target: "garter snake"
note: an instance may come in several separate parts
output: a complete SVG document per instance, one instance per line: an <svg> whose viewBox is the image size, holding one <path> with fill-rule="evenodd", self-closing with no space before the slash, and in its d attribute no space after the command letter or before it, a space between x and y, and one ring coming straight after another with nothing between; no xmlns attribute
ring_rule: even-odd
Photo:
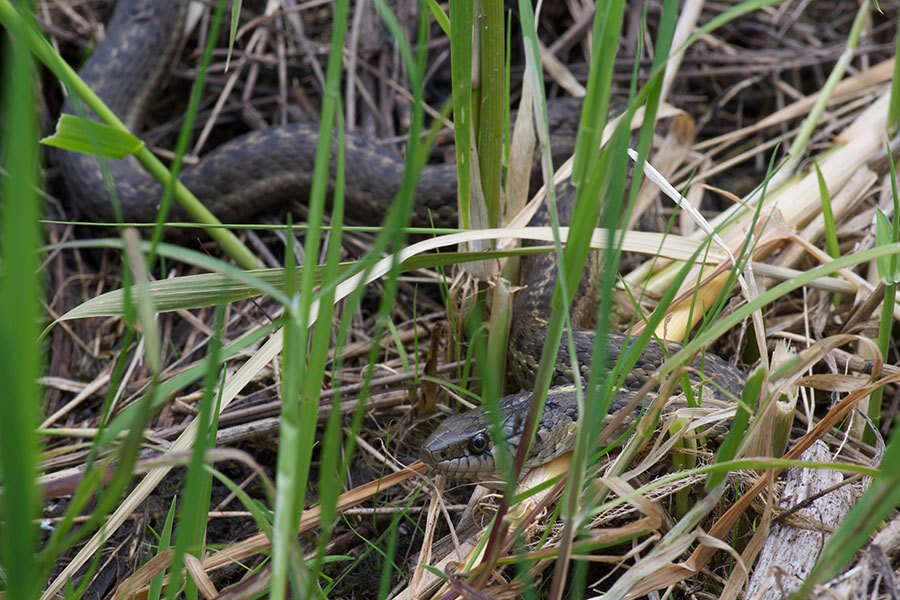
<svg viewBox="0 0 900 600"><path fill-rule="evenodd" d="M521 258L520 284L525 288L515 296L510 337L509 368L513 381L520 389L532 390L543 346L557 270L554 254L538 254ZM489 432L489 421L486 409L477 408L445 419L423 444L422 459L437 472L455 477L476 480L497 479L495 447ZM578 412L569 348L564 339L559 348L544 408L524 465L526 469L538 466L572 449L574 445ZM702 390L702 398L729 405L741 396L746 377L735 367L720 357L707 353L692 360L691 386ZM654 340L642 350L634 367L628 372L609 409L609 416L626 406L666 359L682 347L677 342L664 342L665 349ZM514 454L523 433L524 423L532 394L527 391L500 399L501 425L510 450ZM589 379L595 336L593 329L573 328L572 333L577 363L583 383ZM606 346L608 366L612 367L628 347L631 338L620 333L609 333ZM559 193L557 204L560 225L569 225L575 188L565 183ZM591 299L590 277L585 276L579 284L579 295ZM532 220L531 225L548 225L547 212L542 209ZM626 427L655 396L649 394L626 422ZM666 410L683 407L684 401L668 403Z"/></svg>
<svg viewBox="0 0 900 600"><path fill-rule="evenodd" d="M223 144L181 175L182 182L223 222L241 222L260 212L306 196L311 182L318 130L315 123L296 123L248 133ZM138 131L147 105L159 87L179 46L188 1L182 0L120 0L108 25L106 37L79 71L80 76L132 131ZM548 254L523 258L521 280L526 289L516 295L509 362L514 380L524 389L530 389L543 342L550 297L555 280L555 263ZM345 139L346 165L346 203L349 218L362 223L380 222L402 182L404 163L367 138L349 132ZM423 459L439 472L472 477L494 471L491 439L486 434L484 413L478 410L447 418L423 447ZM527 466L537 465L571 448L576 413L567 346L560 347L551 389ZM78 207L90 218L109 222L116 218L103 172L95 156L55 150L52 155ZM124 222L153 222L163 188L130 157L107 161ZM456 166L452 164L426 165L417 184L413 225L456 226ZM550 104L550 125L554 133L553 149L561 155L570 155L580 108L579 102L562 100ZM703 372L717 384L709 387L713 395L720 394L717 387L739 396L744 377L726 361L707 354L703 359ZM613 405L620 406L664 360L665 352L653 344L644 351ZM507 437L512 445L518 441L529 395L520 393L502 400ZM586 374L594 341L593 331L581 329L574 331L578 367ZM572 189L566 185L559 195L560 221L567 224L571 207ZM615 361L628 343L626 336L611 334L607 347L610 360ZM590 297L589 283L581 282L581 296ZM531 224L544 224L546 214L540 211ZM76 113L71 101L64 106L64 112Z"/></svg>

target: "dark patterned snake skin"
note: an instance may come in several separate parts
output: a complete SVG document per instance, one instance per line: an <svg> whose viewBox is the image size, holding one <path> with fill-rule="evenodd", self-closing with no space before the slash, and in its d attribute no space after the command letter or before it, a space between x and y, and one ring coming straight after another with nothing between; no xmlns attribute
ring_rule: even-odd
<svg viewBox="0 0 900 600"><path fill-rule="evenodd" d="M179 179L222 221L226 223L246 222L256 214L307 196L312 176L318 132L317 123L295 123L246 134L223 144L203 157L200 163L183 171ZM78 73L131 130L138 133L147 103L158 90L180 42L188 2L184 0L121 0L117 5L105 37ZM380 222L402 182L403 161L362 135L346 135L346 201L348 215L357 223L370 224ZM98 160L90 155L59 151L53 154L69 189L83 214L98 221L113 221L115 217ZM441 164L425 166L417 186L415 212L412 219L413 226L456 226L456 164ZM108 161L125 222L153 222L163 187L132 158ZM560 155L571 150L580 109L579 101L570 99L554 102L549 116ZM174 219L187 220L183 212L175 209ZM63 112L76 113L71 102L67 102Z"/></svg>
<svg viewBox="0 0 900 600"><path fill-rule="evenodd" d="M206 155L199 164L182 172L181 181L223 222L243 222L260 212L308 195L317 138L317 124L298 123L241 135ZM142 113L167 71L177 49L188 2L184 0L120 0L107 30L107 35L79 72L84 80L133 131L139 132ZM543 341L555 273L554 259L549 254L523 258L521 280L527 289L517 293L510 354L511 374L521 389L531 389ZM348 133L346 140L346 203L349 220L366 223L379 222L400 186L404 164L367 138ZM438 472L473 478L494 472L493 444L487 435L484 414L478 410L447 418L423 446L423 459ZM538 465L571 448L577 413L566 345L561 346L553 383L527 465ZM105 181L95 157L57 150L52 154L80 211L95 220L112 221L114 216ZM456 225L456 168L455 164L426 165L417 188L413 225ZM133 158L108 161L125 222L154 221L162 188ZM565 100L552 102L549 114L555 157L570 155L581 103ZM726 361L706 354L702 370L715 384L708 393L721 397L740 394L744 377ZM652 345L645 350L617 398L614 408L621 406L664 360L662 348ZM520 437L529 394L518 394L502 399L507 437L514 447ZM590 364L594 333L587 329L575 330L578 364L585 374ZM570 186L563 186L559 194L560 222L568 224L572 195ZM627 337L613 333L609 338L609 358L615 361L627 343ZM531 224L546 224L546 212L539 212ZM591 297L586 279L580 289L583 297ZM67 103L63 111L75 113L71 103ZM184 218L177 209L174 218Z"/></svg>
<svg viewBox="0 0 900 600"><path fill-rule="evenodd" d="M545 337L553 288L556 281L556 260L553 254L539 254L522 258L520 279L527 289L517 293L514 302L509 355L510 375L519 389L532 390ZM423 445L422 459L438 472L452 477L491 482L497 482L496 458L486 410L481 408L447 417ZM524 466L526 470L545 463L574 447L578 413L568 346L565 339L559 348L544 409ZM746 377L731 364L716 355L707 353L692 360L691 366L696 373L690 376L695 393L701 390L704 403L711 400L716 406L732 406L736 398L740 398ZM666 350L652 341L642 352L610 406L608 417L626 406L666 359L682 348L678 342L665 342ZM532 395L530 391L504 397L500 401L503 432L513 455L522 436L525 418ZM595 335L592 329L574 328L572 332L580 376L583 383L589 379ZM629 337L618 333L607 333L607 366L612 367L628 347ZM574 188L565 183L559 191L557 206L561 225L570 224ZM655 398L655 394L649 394L640 400L636 409L615 433L617 438ZM588 282L591 278L587 271L580 282L576 300L590 305L593 298ZM682 396L676 395L665 405L664 414L686 406ZM547 211L538 211L530 225L548 225ZM720 438L728 428L726 424L714 428L713 434ZM588 315L582 306L572 311L574 321L577 314Z"/></svg>

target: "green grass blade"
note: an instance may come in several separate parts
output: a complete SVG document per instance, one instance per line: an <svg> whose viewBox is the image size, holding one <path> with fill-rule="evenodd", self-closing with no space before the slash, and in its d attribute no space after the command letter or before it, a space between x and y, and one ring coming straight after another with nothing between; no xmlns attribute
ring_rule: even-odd
<svg viewBox="0 0 900 600"><path fill-rule="evenodd" d="M474 16L474 3L469 0L450 0L450 17L451 71L455 150L457 163L459 226L464 229L471 228L471 193L474 147L472 136L475 130L476 122L473 112L472 76Z"/></svg>
<svg viewBox="0 0 900 600"><path fill-rule="evenodd" d="M148 256L148 270L152 271L156 256L156 249L161 241L164 229L164 224L168 217L174 192L177 186L178 176L182 168L183 158L190 140L195 120L200 104L208 70L212 57L213 51L218 41L220 28L227 4L227 0L218 0L210 25L202 57L198 66L198 71L193 83L184 120L182 124L176 144L169 177L163 184L164 190L151 238L151 249ZM234 10L239 10L240 2L235 2ZM237 22L236 17L233 21L233 28ZM162 273L166 272L163 266Z"/></svg>
<svg viewBox="0 0 900 600"><path fill-rule="evenodd" d="M494 227L498 226L503 159L503 143L508 107L505 73L505 32L502 0L484 0L478 4L479 10L478 20L480 72L480 99L477 140L480 179L487 217L487 225Z"/></svg>
<svg viewBox="0 0 900 600"><path fill-rule="evenodd" d="M863 28L868 21L869 12L871 8L871 2L861 2L858 7L851 30L848 36L845 49L834 66L816 100L800 127L797 135L788 150L787 160L780 170L786 177L793 174L808 150L809 141L825 110L828 100L832 97L834 89L842 78L854 55Z"/></svg>
<svg viewBox="0 0 900 600"><path fill-rule="evenodd" d="M170 548L175 515L178 498L176 496L171 504L159 537L159 542L156 553L158 555ZM151 581L147 595L148 600L158 600L161 596L164 580L164 572L158 575Z"/></svg>
<svg viewBox="0 0 900 600"><path fill-rule="evenodd" d="M324 365L329 345L321 343L323 333L321 327L317 325L309 356L306 351L309 340L308 317L313 299L313 288L316 281L314 268L306 264L300 274L298 302L290 304L285 332L283 416L277 470L277 491L274 523L272 597L276 600L284 598L291 553L296 545L296 531L305 497L316 427L321 379L305 369L308 365ZM304 256L312 262L319 256L320 239L332 152L333 132L339 106L342 55L349 11L349 0L340 0L334 6L331 42L316 151L313 179L309 196L309 228L304 245ZM296 561L293 565L295 592L309 598L316 581L303 566ZM329 302L327 306L320 302L320 319L329 327L334 304ZM288 249L289 259L294 254ZM295 404L299 397L299 409Z"/></svg>
<svg viewBox="0 0 900 600"><path fill-rule="evenodd" d="M434 0L426 0L426 4L445 35L449 37L450 35L450 19L438 3Z"/></svg>
<svg viewBox="0 0 900 600"><path fill-rule="evenodd" d="M750 418L750 413L747 407L755 405L760 396L766 375L765 369L758 368L748 378L742 394L743 402L738 404L735 416L726 438L720 446L716 454L716 462L723 462L732 460L736 455ZM706 482L706 491L711 493L725 477L727 473L723 472L712 473Z"/></svg>
<svg viewBox="0 0 900 600"><path fill-rule="evenodd" d="M55 133L40 140L41 144L72 151L90 154L96 154L109 158L119 159L138 152L143 146L143 142L138 138L130 133L115 127L93 121L89 119L69 114L64 114L59 117Z"/></svg>
<svg viewBox="0 0 900 600"><path fill-rule="evenodd" d="M334 403L326 424L322 445L321 466L318 483L321 524L321 533L315 557L310 566L311 573L318 574L322 565L335 521L337 503L343 477L340 458L342 435L342 417L339 403ZM310 345L311 351L308 362L307 388L304 393L304 398L315 399L315 403L309 406L318 412L318 400L329 357L340 353L343 346L343 339L331 347L335 302L335 287L327 286L320 298L320 310L314 328ZM342 238L340 228L343 222L346 160L344 150L343 121L341 114L336 112L338 134L336 170L332 223L335 227L330 237L327 251L324 280L337 281ZM310 577L305 594L310 597L315 582Z"/></svg>
<svg viewBox="0 0 900 600"><path fill-rule="evenodd" d="M0 304L6 316L0 324L0 366L5 392L0 402L0 477L3 487L0 497L0 566L5 578L4 587L9 599L35 598L40 589L35 553L37 540L38 492L35 482L37 471L37 444L34 434L40 397L36 382L40 372L38 337L39 308L41 304L38 248L40 243L37 222L41 204L35 188L38 183L36 101L32 81L36 75L25 43L26 31L22 23L13 23L4 39L2 131L4 168L8 176L2 180L2 273L0 277ZM30 2L18 3L23 10L29 10Z"/></svg>
<svg viewBox="0 0 900 600"><path fill-rule="evenodd" d="M893 311L898 281L900 281L900 259L895 255L876 260L876 266L879 276L885 284L878 331L878 346L883 358L888 357L894 322ZM892 224L879 207L876 207L876 244L894 243L900 241L900 218L897 213L900 208L900 198L896 178L896 167L892 153L888 152L894 218ZM884 388L877 388L869 398L867 414L876 428L880 427L882 420L882 407ZM876 438L875 432L867 430L862 438L866 443L873 444Z"/></svg>
<svg viewBox="0 0 900 600"><path fill-rule="evenodd" d="M236 0L232 3L231 18L231 26L229 30L228 52L227 53L225 67L225 72L228 72L231 58L239 21L239 17L242 5L242 0Z"/></svg>
<svg viewBox="0 0 900 600"><path fill-rule="evenodd" d="M286 248L288 280L288 294L295 300L286 307L286 316L284 326L284 346L282 354L282 380L281 399L282 403L276 478L276 490L272 539L272 558L273 568L271 588L275 598L284 598L288 590L288 577L298 593L305 588L308 574L303 565L296 564L296 531L298 526L310 468L314 432L309 432L310 427L315 427L316 420L301 422L302 415L309 413L308 402L304 403L301 393L303 382L301 374L305 367L306 333L301 326L299 312L300 297L297 291L292 248ZM292 234L287 241L293 242Z"/></svg>
<svg viewBox="0 0 900 600"><path fill-rule="evenodd" d="M205 535L210 498L211 474L205 467L205 458L208 449L215 446L218 420L217 400L221 389L218 383L221 370L220 359L225 309L224 305L219 305L216 311L213 337L210 341L202 396L197 417L199 423L198 432L191 450L190 460L186 476L176 537L175 549L170 568L170 580L167 590L167 598L173 599L181 589L182 579L182 570L185 554L189 552L198 558L202 558L201 548ZM189 580L187 593L196 597L196 586Z"/></svg>
<svg viewBox="0 0 900 600"><path fill-rule="evenodd" d="M875 216L876 244L881 245L888 244L893 242L893 227L890 220L879 207L876 207ZM895 282L894 264L893 257L891 255L882 257L876 261L876 265L879 278L886 283L891 283Z"/></svg>
<svg viewBox="0 0 900 600"><path fill-rule="evenodd" d="M825 228L826 248L829 255L834 258L840 255L833 212L831 205L831 200L826 183L817 162L814 165L817 176Z"/></svg>

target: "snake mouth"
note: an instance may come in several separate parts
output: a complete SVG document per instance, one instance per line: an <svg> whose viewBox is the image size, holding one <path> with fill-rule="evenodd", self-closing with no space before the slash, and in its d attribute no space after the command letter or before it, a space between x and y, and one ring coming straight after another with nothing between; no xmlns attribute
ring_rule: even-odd
<svg viewBox="0 0 900 600"><path fill-rule="evenodd" d="M463 475L467 478L473 474L482 475L494 472L495 468L494 445L484 427L473 427L473 414L460 414L449 417L422 445L421 460L437 473L450 476Z"/></svg>
<svg viewBox="0 0 900 600"><path fill-rule="evenodd" d="M439 455L423 451L422 459L435 473L452 477L458 476L468 479L479 479L486 475L495 474L495 463L493 455L489 453L478 456L466 455L450 458L443 458Z"/></svg>

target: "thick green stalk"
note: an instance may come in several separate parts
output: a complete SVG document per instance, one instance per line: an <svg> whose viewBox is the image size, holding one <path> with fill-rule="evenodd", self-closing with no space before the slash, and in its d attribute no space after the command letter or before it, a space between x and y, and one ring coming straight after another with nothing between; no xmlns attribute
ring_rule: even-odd
<svg viewBox="0 0 900 600"><path fill-rule="evenodd" d="M489 226L495 228L498 224L502 167L503 133L507 108L505 76L505 44L503 10L503 3L499 0L482 0L480 18L476 21L479 25L481 46L480 59L480 77L481 87L478 132L478 147L479 167Z"/></svg>
<svg viewBox="0 0 900 600"><path fill-rule="evenodd" d="M453 95L453 113L455 148L457 163L458 214L460 228L467 229L471 226L470 212L472 171L471 160L473 155L472 136L474 129L474 121L472 111L472 72L474 9L472 0L450 0L451 71Z"/></svg>
<svg viewBox="0 0 900 600"><path fill-rule="evenodd" d="M32 81L34 77L32 61L22 42L26 32L21 23L14 23L4 41L4 87L2 111L4 118L0 135L5 145L0 153L7 176L2 179L2 265L0 284L0 303L6 316L0 324L0 366L5 392L0 402L0 471L3 481L3 490L0 494L0 569L7 598L34 598L39 591L38 572L34 553L37 539L38 497L36 482L37 442L34 435L40 395L36 383L40 370L38 330L40 300L39 269L39 199L35 191L38 180L36 103ZM26 10L30 3L22 2Z"/></svg>

